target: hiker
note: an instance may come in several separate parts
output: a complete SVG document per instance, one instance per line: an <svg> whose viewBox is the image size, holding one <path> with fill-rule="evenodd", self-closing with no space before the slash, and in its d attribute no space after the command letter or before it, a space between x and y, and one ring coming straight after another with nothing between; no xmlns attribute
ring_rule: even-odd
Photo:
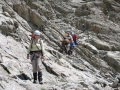
<svg viewBox="0 0 120 90"><path fill-rule="evenodd" d="M72 31L72 37L75 45L78 45L78 36L74 33Z"/></svg>
<svg viewBox="0 0 120 90"><path fill-rule="evenodd" d="M113 88L117 88L120 87L120 75L117 75L112 83L108 84L109 86Z"/></svg>
<svg viewBox="0 0 120 90"><path fill-rule="evenodd" d="M33 83L37 83L37 77L38 75L38 80L40 84L43 84L42 79L42 73L41 69L42 71L41 65L42 67L42 61L46 60L45 59L44 53L45 51L44 47L43 42L40 37L40 33L37 29L34 33L34 38L33 36L29 46L27 54L27 59L29 59L29 55L30 53L30 57L33 69L33 76L34 80Z"/></svg>
<svg viewBox="0 0 120 90"><path fill-rule="evenodd" d="M64 37L65 38L61 41L62 43L62 47L61 45L62 53L64 50L67 55L68 51L68 46L69 48L68 44L70 43L69 40Z"/></svg>
<svg viewBox="0 0 120 90"><path fill-rule="evenodd" d="M68 55L71 55L72 53L73 48L74 46L74 42L72 36L71 37L70 33L66 33L65 35L66 37L70 42L69 46Z"/></svg>
<svg viewBox="0 0 120 90"><path fill-rule="evenodd" d="M84 33L86 31L86 27L84 23L82 26L83 30Z"/></svg>

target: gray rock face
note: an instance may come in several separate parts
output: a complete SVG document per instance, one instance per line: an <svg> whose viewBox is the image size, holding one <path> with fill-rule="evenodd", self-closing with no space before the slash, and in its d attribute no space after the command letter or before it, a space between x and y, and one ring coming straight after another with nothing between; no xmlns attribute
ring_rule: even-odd
<svg viewBox="0 0 120 90"><path fill-rule="evenodd" d="M120 73L120 23L120 14L119 16L120 11L119 7L120 7L120 0L1 0L0 3L0 90L112 90L114 89L108 86L104 87L102 86L105 84L111 83L116 75ZM44 84L42 85L32 83L33 81L31 61L26 58L27 51L29 43L31 38L30 36L32 31L38 29L41 33L41 38L44 40L46 52L45 53L46 57L46 61L43 62L42 68L43 76L43 80ZM60 53L59 50L61 47L61 42L66 32L73 32L77 34L78 38L79 44L74 47L73 54L70 56L64 53ZM82 27L84 23L85 27Z"/></svg>

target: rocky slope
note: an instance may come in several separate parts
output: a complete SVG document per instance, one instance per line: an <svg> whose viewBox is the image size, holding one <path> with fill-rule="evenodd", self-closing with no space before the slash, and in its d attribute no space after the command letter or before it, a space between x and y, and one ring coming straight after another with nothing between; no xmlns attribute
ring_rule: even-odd
<svg viewBox="0 0 120 90"><path fill-rule="evenodd" d="M0 90L113 90L110 86L103 87L104 82L107 84L112 82L115 76L120 73L120 24L120 1L118 0L1 0L0 3ZM44 84L42 85L32 83L32 69L30 60L26 60L26 54L27 50L30 40L30 36L32 31L37 29L42 33L41 37L44 41L46 50L46 61L43 62L43 78ZM73 55L69 56L65 54L58 51L61 45L60 41L68 30L70 32L75 32L79 37L79 45L75 46L74 50ZM82 28L82 24L86 24L86 29Z"/></svg>

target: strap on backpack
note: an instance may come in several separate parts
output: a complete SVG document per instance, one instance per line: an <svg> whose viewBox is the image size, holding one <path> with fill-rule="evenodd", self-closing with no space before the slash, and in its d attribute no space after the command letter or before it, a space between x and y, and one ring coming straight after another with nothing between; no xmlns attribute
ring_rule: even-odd
<svg viewBox="0 0 120 90"><path fill-rule="evenodd" d="M41 50L40 50L39 49L37 45L36 44L35 40L33 39L32 38L31 49L32 47L33 41L34 41L36 46L38 50L38 51L41 51L41 55L43 56L42 49L41 39L40 42Z"/></svg>

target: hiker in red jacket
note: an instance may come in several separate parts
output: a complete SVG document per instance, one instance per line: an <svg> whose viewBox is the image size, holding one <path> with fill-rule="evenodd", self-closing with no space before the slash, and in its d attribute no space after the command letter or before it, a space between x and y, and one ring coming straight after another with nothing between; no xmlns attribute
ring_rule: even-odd
<svg viewBox="0 0 120 90"><path fill-rule="evenodd" d="M72 35L73 40L76 46L77 44L78 46L78 37L74 32Z"/></svg>

